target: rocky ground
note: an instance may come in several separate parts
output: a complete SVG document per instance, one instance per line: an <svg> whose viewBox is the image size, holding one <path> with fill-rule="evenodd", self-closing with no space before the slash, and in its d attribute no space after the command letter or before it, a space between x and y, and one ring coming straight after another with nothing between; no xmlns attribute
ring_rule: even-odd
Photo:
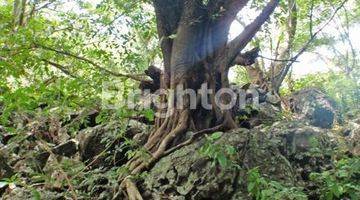
<svg viewBox="0 0 360 200"><path fill-rule="evenodd" d="M271 101L273 97L265 97L259 107L242 112L238 120L239 124L246 124L245 128L241 128L227 132L218 132L202 138L168 155L155 164L150 171L138 177L138 185L145 199L261 199L256 197L257 187L265 187L274 195L279 195L274 190L286 193L276 199L283 199L284 195L293 195L294 199L318 199L323 197L322 190L312 174L335 170L340 157L354 158L359 161L360 150L360 117L351 116L344 120L336 112L336 106L326 95L315 89L308 89L297 92L289 98L288 105L289 110L280 112L277 101ZM93 123L92 127L81 128L75 136L60 133L64 126L49 122L52 119L45 119L37 124L26 124L24 129L27 134L15 137L7 134L5 130L0 130L2 134L0 146L0 195L2 199L108 199L114 198L125 199L122 195L115 195L117 184L117 174L124 169L120 166L125 163L137 147L145 142L151 126L132 119L126 125L116 122L104 124ZM360 194L360 173L355 171L349 179L354 187L355 193ZM354 198L343 192L337 197L335 192L334 199L349 199ZM186 137L190 137L192 133L188 132ZM360 169L359 162L355 165Z"/></svg>

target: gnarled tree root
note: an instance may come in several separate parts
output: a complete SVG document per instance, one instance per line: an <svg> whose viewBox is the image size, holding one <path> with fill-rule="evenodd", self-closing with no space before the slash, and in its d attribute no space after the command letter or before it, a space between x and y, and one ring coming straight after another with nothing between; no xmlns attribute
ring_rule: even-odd
<svg viewBox="0 0 360 200"><path fill-rule="evenodd" d="M129 176L125 178L120 185L120 187L126 191L127 195L129 200L143 200L143 199L135 183L131 180L132 178L133 177Z"/></svg>
<svg viewBox="0 0 360 200"><path fill-rule="evenodd" d="M158 149L152 154L152 158L148 161L144 161L143 157L136 156L131 160L127 163L127 167L129 168L130 174L124 178L121 175L119 178L120 185L120 189L116 195L115 195L114 199L117 199L120 191L126 192L126 195L129 200L141 200L143 199L136 185L132 179L132 176L136 175L148 169L150 165L154 163L162 157L167 155L177 150L178 149L190 144L196 139L204 134L220 130L224 128L224 123L214 127L206 129L196 132L187 140L167 150L164 149L170 141L178 134L182 133L186 128L188 126L184 126L180 123L177 127L166 136L161 142Z"/></svg>

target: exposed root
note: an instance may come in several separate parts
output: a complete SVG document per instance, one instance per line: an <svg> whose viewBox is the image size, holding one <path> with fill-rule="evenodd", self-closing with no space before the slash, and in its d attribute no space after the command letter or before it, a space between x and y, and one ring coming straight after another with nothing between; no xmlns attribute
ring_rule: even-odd
<svg viewBox="0 0 360 200"><path fill-rule="evenodd" d="M140 165L141 165L143 161L142 160L139 156L135 156L138 157L134 160L129 162L129 166L128 166L130 171L132 171Z"/></svg>
<svg viewBox="0 0 360 200"><path fill-rule="evenodd" d="M126 190L128 197L129 200L143 200L143 199L135 183L131 180L131 176L127 176L122 182L120 186L122 188Z"/></svg>
<svg viewBox="0 0 360 200"><path fill-rule="evenodd" d="M168 155L173 152L185 146L190 145L193 141L194 143L195 139L204 134L212 132L215 132L222 129L223 128L223 124L220 124L220 125L207 129L202 130L195 133L187 140L182 143L181 143L176 146L175 146L164 152L162 156L164 156Z"/></svg>
<svg viewBox="0 0 360 200"><path fill-rule="evenodd" d="M189 109L190 102L188 97L184 97L186 107L179 110L175 110L174 107L169 107L167 111L168 117L161 120L157 120L155 131L150 134L148 140L144 146L145 150L149 153L150 157L145 157L140 154L137 155L126 164L129 173L120 175L119 180L123 192L126 192L129 200L140 200L142 198L134 182L128 176L135 176L146 170L161 158L175 151L176 150L192 143L200 136L206 133L209 133L224 129L228 130L229 129L237 128L237 125L233 118L230 110L221 110L219 106L217 108L214 94L211 94L209 99L212 104L212 111L209 112L209 116L206 117L198 115ZM176 138L190 129L195 131L198 127L200 130L196 132L187 140L179 144L177 144ZM213 76L209 76L210 88L216 90L216 81ZM220 74L222 75L222 85L228 85L227 76L227 70ZM202 118L198 121L206 123L194 123L195 117L193 120L193 116ZM224 103L231 101L225 97L221 99ZM220 124L210 128L206 128L213 124ZM174 99L168 99L168 102L173 102ZM169 98L175 98L170 96Z"/></svg>
<svg viewBox="0 0 360 200"><path fill-rule="evenodd" d="M156 131L151 134L147 142L144 146L146 149L150 149L154 147L155 144L156 146L156 143L159 137L161 137L161 134L164 134L164 130L165 130L169 121L169 118L166 118L164 122L162 124Z"/></svg>
<svg viewBox="0 0 360 200"><path fill-rule="evenodd" d="M238 126L236 122L234 120L230 111L228 110L226 110L223 115L224 119L223 125L228 129L231 130L229 129L233 129L238 128Z"/></svg>
<svg viewBox="0 0 360 200"><path fill-rule="evenodd" d="M135 183L131 179L131 175L135 175L140 173L148 168L150 164L152 164L161 158L177 150L178 149L190 144L196 139L200 136L207 133L214 132L220 130L224 128L223 124L210 128L199 131L193 134L190 139L186 140L186 141L175 146L165 151L164 145L165 147L170 140L176 135L180 133L186 128L183 124L179 124L177 128L168 134L167 137L163 140L158 149L150 160L150 161L146 162L140 157L130 161L128 164L130 168L130 176L125 177L121 182L120 186L123 191L126 191L129 200L142 200L142 197Z"/></svg>
<svg viewBox="0 0 360 200"><path fill-rule="evenodd" d="M146 150L150 153L151 157L146 159L139 154L134 156L126 165L129 171L129 176L123 174L119 176L119 180L122 191L126 191L129 200L143 200L137 188L135 183L129 177L139 174L149 168L149 166L156 162L159 159L164 156L164 153L168 147L171 142L178 136L183 133L188 129L190 112L187 108L174 115L176 119L171 118L167 118L157 131L155 131L151 136L148 141L144 146ZM119 194L117 194L114 198L118 198ZM170 131L167 130L170 129Z"/></svg>
<svg viewBox="0 0 360 200"><path fill-rule="evenodd" d="M177 136L185 131L186 131L187 127L188 127L189 115L189 110L184 110L180 115L179 122L176 128L171 131L161 142L157 150L153 153L153 157L156 159L159 159L166 149L166 148L171 141Z"/></svg>

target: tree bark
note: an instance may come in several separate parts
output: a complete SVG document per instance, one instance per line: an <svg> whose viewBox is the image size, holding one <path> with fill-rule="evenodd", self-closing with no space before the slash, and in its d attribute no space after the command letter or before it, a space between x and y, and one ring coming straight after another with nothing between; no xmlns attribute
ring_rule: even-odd
<svg viewBox="0 0 360 200"><path fill-rule="evenodd" d="M126 185L130 185L128 175L135 175L147 169L170 150L180 145L181 139L186 131L194 131L197 135L218 130L231 129L237 127L230 109L221 109L215 102L215 93L222 88L229 88L228 69L243 56L241 52L268 18L278 4L280 0L270 0L261 13L253 22L249 24L241 34L228 44L228 37L230 26L237 14L246 4L249 0L209 0L207 4L200 0L154 0L154 5L157 18L158 30L164 61L164 70L160 85L161 89L171 89L175 94L179 87L196 91L196 95L200 96L197 91L203 84L207 84L208 88L213 90L213 94L208 95L212 108L208 109L202 108L197 100L195 109L190 109L191 100L188 95L178 97L162 95L161 100L169 106L161 111L167 113L166 117L156 119L155 130L150 135L144 147L150 155L150 159L139 155L134 156L127 164L130 174L123 174L119 177L120 181L126 180L127 184L122 184L130 199L140 199L137 192L129 193L135 189L126 189ZM223 104L231 101L228 96L222 96L220 100ZM183 107L174 107L179 102L183 102Z"/></svg>

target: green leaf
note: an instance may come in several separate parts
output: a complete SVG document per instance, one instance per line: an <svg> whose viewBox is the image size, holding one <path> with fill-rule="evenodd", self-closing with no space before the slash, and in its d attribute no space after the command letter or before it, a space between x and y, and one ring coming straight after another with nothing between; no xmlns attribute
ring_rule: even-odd
<svg viewBox="0 0 360 200"><path fill-rule="evenodd" d="M224 154L221 153L217 155L217 159L219 163L222 168L226 168L228 165L228 160Z"/></svg>
<svg viewBox="0 0 360 200"><path fill-rule="evenodd" d="M223 132L213 132L215 133L211 134L209 138L213 140L217 140L222 136Z"/></svg>
<svg viewBox="0 0 360 200"><path fill-rule="evenodd" d="M31 191L33 199L36 200L41 200L41 196L39 192L35 189L32 189Z"/></svg>
<svg viewBox="0 0 360 200"><path fill-rule="evenodd" d="M0 181L0 188L3 188L8 186L10 184L8 182L4 181Z"/></svg>
<svg viewBox="0 0 360 200"><path fill-rule="evenodd" d="M338 198L339 198L341 194L341 190L338 184L334 184L331 188L331 192Z"/></svg>
<svg viewBox="0 0 360 200"><path fill-rule="evenodd" d="M349 173L345 170L339 170L338 175L340 178L344 178L349 176Z"/></svg>
<svg viewBox="0 0 360 200"><path fill-rule="evenodd" d="M226 145L226 150L227 154L232 155L236 154L237 151L236 148L230 145Z"/></svg>
<svg viewBox="0 0 360 200"><path fill-rule="evenodd" d="M249 191L251 194L254 189L256 185L255 182L250 182L247 187L248 193Z"/></svg>
<svg viewBox="0 0 360 200"><path fill-rule="evenodd" d="M152 109L148 109L143 112L145 113L143 113L146 118L150 121L154 121L155 115L153 110Z"/></svg>
<svg viewBox="0 0 360 200"><path fill-rule="evenodd" d="M325 194L326 198L326 200L333 200L333 193L331 192L326 192L326 196Z"/></svg>

